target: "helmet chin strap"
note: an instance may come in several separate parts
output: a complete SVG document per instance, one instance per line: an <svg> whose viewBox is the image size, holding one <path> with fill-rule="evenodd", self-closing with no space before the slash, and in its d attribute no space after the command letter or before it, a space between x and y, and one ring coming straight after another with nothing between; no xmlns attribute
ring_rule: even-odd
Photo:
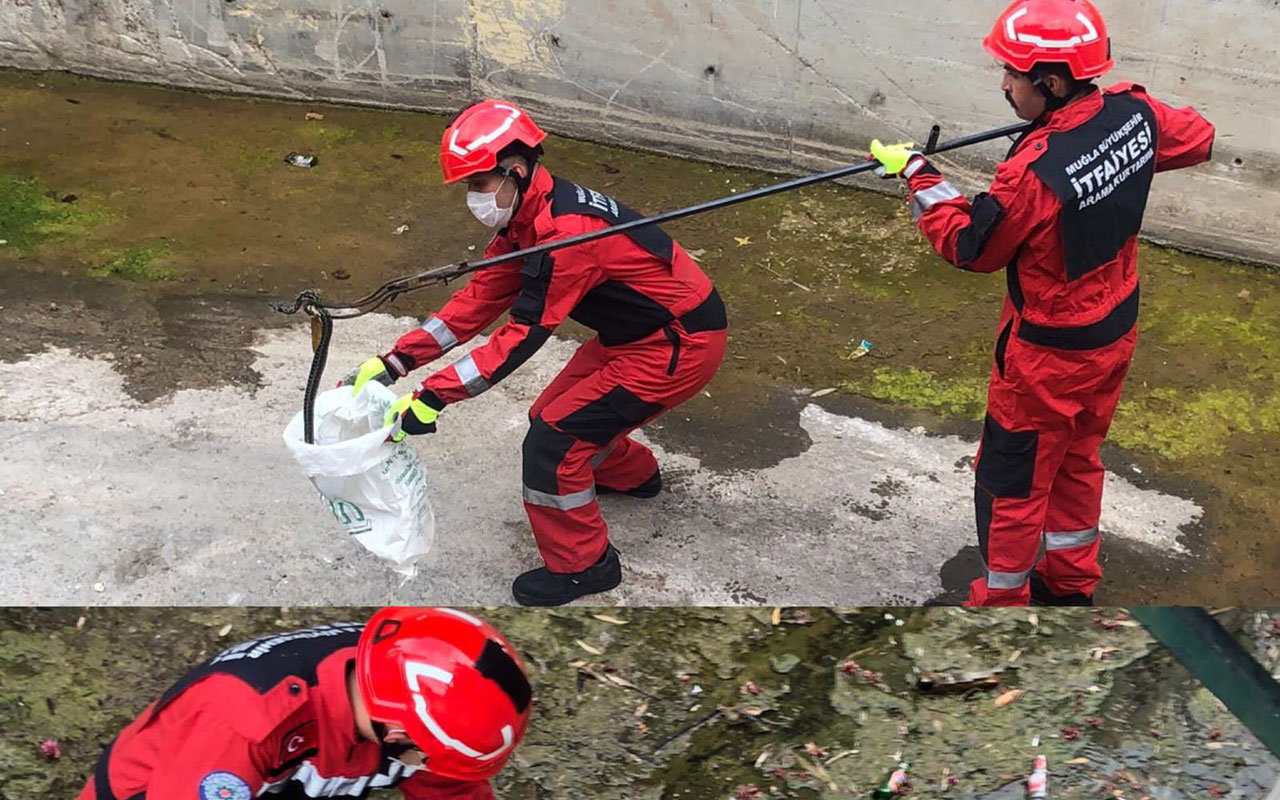
<svg viewBox="0 0 1280 800"><path fill-rule="evenodd" d="M1033 68L1029 74L1033 86L1038 89L1045 99L1046 113L1052 112L1060 109L1067 105L1074 94L1066 97L1059 97L1053 93L1038 70Z"/></svg>
<svg viewBox="0 0 1280 800"><path fill-rule="evenodd" d="M533 171L539 166L535 160L533 163L528 165L528 175L522 177L519 173L515 171L514 166L510 167L500 167L499 172L506 178L511 178L515 183L517 190L515 201L513 205L513 215L518 212L524 197L531 185Z"/></svg>

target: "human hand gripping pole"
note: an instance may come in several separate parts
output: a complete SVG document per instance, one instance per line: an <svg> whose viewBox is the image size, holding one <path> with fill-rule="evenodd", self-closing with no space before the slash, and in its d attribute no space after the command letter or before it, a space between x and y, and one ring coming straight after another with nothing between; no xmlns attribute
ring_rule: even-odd
<svg viewBox="0 0 1280 800"><path fill-rule="evenodd" d="M314 357L304 400L304 437L309 444L313 442L312 408L324 367L334 319L349 319L375 311L399 295L429 286L440 285L482 268L588 242L648 226L655 225L808 186L881 169L880 161L870 160L673 210L471 262L462 261L390 281L364 297L349 303L324 303L315 289L304 290L291 302L271 302L272 309L290 315L304 310L312 319ZM1022 123L1002 127L936 144L938 129L935 125L922 155L959 149L988 141L1024 133L1030 125Z"/></svg>

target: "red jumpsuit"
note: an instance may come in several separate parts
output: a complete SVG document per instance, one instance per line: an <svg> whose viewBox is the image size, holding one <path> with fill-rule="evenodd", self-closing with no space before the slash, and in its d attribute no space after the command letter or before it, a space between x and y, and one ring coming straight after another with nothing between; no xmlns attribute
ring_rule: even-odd
<svg viewBox="0 0 1280 800"><path fill-rule="evenodd" d="M494 332L487 343L426 379L418 396L434 409L478 395L511 373L539 349L557 326L570 317L599 334L585 343L530 408L531 427L523 445L523 499L539 549L550 572L578 573L595 564L608 548L608 532L596 501L596 485L623 492L642 486L659 471L652 451L628 437L630 432L697 394L712 378L722 361L728 336L725 309L713 285L691 257L656 225L482 270L437 313L400 339L384 361L402 376L479 334L507 310L511 317ZM485 255L493 256L639 218L637 213L609 197L553 176L538 166L516 216L492 241Z"/></svg>
<svg viewBox="0 0 1280 800"><path fill-rule="evenodd" d="M969 202L927 162L908 174L912 211L923 234L943 258L962 269L987 273L1006 267L1008 292L997 336L983 434L976 465L975 503L978 533L987 573L970 586L969 605L1027 604L1034 575L1053 599L1088 603L1099 580L1099 522L1104 470L1099 456L1136 343L1138 306L1137 241L1153 173L1195 165L1209 159L1215 128L1191 108L1175 109L1148 96L1140 85L1122 84L1085 96L1047 115L1017 141L997 170L992 187Z"/></svg>
<svg viewBox="0 0 1280 800"><path fill-rule="evenodd" d="M336 797L364 797L370 789L397 786L408 800L494 800L488 781L464 782L443 778L384 756L380 745L358 735L347 690L347 670L354 662L361 624L341 623L261 638L230 648L188 673L119 734L105 750L79 800L244 800L264 794L283 800Z"/></svg>

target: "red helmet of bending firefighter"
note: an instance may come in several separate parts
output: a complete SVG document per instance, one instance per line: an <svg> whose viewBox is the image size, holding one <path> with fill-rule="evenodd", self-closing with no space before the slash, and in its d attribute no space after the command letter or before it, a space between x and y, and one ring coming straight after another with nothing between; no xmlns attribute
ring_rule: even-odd
<svg viewBox="0 0 1280 800"><path fill-rule="evenodd" d="M231 647L188 672L107 746L78 800L122 800L139 797L244 800L260 796L349 797L376 788L398 787L407 800L495 800L488 780L502 769L525 733L533 695L522 662L508 641L489 625L468 613L442 608L391 608L378 611L368 623L335 623L272 634Z"/></svg>
<svg viewBox="0 0 1280 800"><path fill-rule="evenodd" d="M629 434L700 392L720 367L727 339L727 317L720 295L695 261L661 227L647 226L589 242L494 265L475 272L464 288L381 355L368 359L342 380L357 393L371 379L388 385L476 337L506 313L507 319L483 343L432 374L392 406L387 419L399 416L404 434L432 433L445 407L481 395L520 366L546 342L558 325L570 317L595 331L533 403L523 448L522 492L525 507L544 565L517 576L511 587L516 601L528 605L554 605L616 587L622 579L621 563L595 498L602 493L618 493L639 499L656 497L663 485L655 455ZM491 258L638 219L640 214L608 195L551 174L541 162L546 135L519 105L493 98L467 106L449 123L442 137L440 161L445 181L466 186L466 202L476 219L496 232L484 254Z"/></svg>
<svg viewBox="0 0 1280 800"><path fill-rule="evenodd" d="M531 691L524 667L511 645L492 627L473 616L450 609L423 610L394 608L380 610L364 628L358 645L355 670L364 707L379 739L413 746L424 755L423 761L434 774L465 781L487 780L502 769L525 732L530 714Z"/></svg>
<svg viewBox="0 0 1280 800"><path fill-rule="evenodd" d="M1017 0L1001 14L982 45L1003 67L1001 90L1019 117L1032 123L998 166L990 188L969 200L913 145L872 143L870 156L880 162L879 175L904 178L915 223L942 258L965 271L1006 271L1008 291L994 343L986 413L975 471L975 518L986 571L970 584L968 605L1091 604L1102 574L1099 565L1101 499L1105 472L1099 457L1135 347L1139 301L1137 241L1154 173L1198 165L1210 157L1215 128L1191 108L1174 108L1152 97L1141 85L1123 82L1101 90L1093 81L1113 67L1109 34L1100 13L1086 0Z"/></svg>

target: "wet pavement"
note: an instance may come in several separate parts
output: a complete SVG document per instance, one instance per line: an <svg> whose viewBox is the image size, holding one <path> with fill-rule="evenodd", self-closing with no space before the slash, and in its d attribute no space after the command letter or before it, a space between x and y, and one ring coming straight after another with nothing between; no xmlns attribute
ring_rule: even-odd
<svg viewBox="0 0 1280 800"><path fill-rule="evenodd" d="M441 186L434 154L444 120L428 115L224 97L52 75L0 72L0 294L1 356L11 380L23 380L22 364L51 348L66 348L68 370L84 369L79 359L108 359L127 399L160 412L181 390L257 392L265 380L252 347L277 331L306 341L305 326L266 311L265 302L316 285L329 297L354 298L393 276L474 254L486 241L454 190ZM814 450L805 409L939 435L975 436L1003 279L952 271L929 253L897 198L828 185L676 223L671 230L702 261L727 298L733 323L730 357L710 390L648 432L656 444L714 479L775 468ZM1267 602L1276 598L1280 507L1280 382L1275 359L1280 296L1275 272L1147 247L1143 253L1144 297L1141 345L1105 457L1111 471L1144 490L1178 496L1195 506L1158 545L1118 535L1104 549L1109 579L1098 597L1106 602ZM647 211L664 209L772 182L773 176L553 138L547 163L553 169ZM872 491L886 474L848 474L854 515L890 526L919 524ZM974 549L948 534L949 552L928 555L935 591L959 589L977 570ZM399 301L391 310L400 315L424 314L447 294L430 290ZM291 149L316 153L320 163L310 170L283 164ZM46 500L62 514L76 513L74 496L53 494ZM511 449L492 464L513 475L518 451ZM313 500L291 475L287 490L299 505ZM966 529L969 509L936 507ZM866 358L844 359L864 337L874 344ZM305 377L305 355L278 370ZM91 415L68 435L93 436ZM31 437L11 413L11 436ZM10 474L28 474L37 464L20 463ZM809 400L805 394L828 388L839 391ZM74 395L51 406L74 408ZM842 546L829 538L817 550Z"/></svg>
<svg viewBox="0 0 1280 800"><path fill-rule="evenodd" d="M528 736L495 786L507 800L574 798L585 800L847 800L867 797L899 760L910 762L911 796L977 800L1021 800L1025 778L1037 753L1048 758L1051 799L1260 800L1277 779L1280 764L1139 626L1117 609L993 610L978 614L957 609L574 609L535 611L508 608L479 612L512 639L531 670L536 700ZM366 609L69 609L0 609L0 666L7 678L0 691L0 796L38 800L75 796L104 743L190 666L241 640L325 622L366 618ZM1273 671L1280 667L1278 612L1256 609L1221 613L1219 618ZM37 747L48 737L58 741L63 757L50 762Z"/></svg>

